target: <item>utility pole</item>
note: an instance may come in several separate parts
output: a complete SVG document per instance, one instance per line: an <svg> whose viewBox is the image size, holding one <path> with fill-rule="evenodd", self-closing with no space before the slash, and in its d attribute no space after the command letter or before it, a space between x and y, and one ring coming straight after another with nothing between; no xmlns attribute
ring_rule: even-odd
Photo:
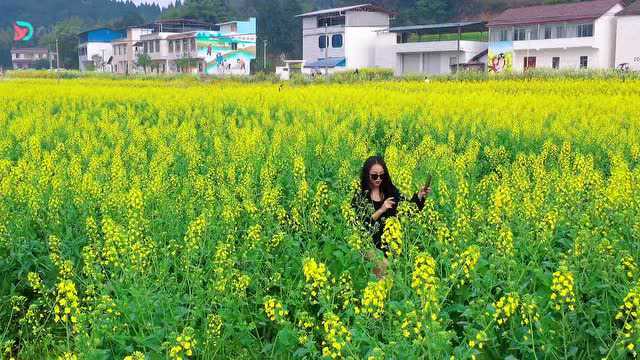
<svg viewBox="0 0 640 360"><path fill-rule="evenodd" d="M60 61L59 48L58 39L56 36L56 69L59 70L60 70Z"/></svg>
<svg viewBox="0 0 640 360"><path fill-rule="evenodd" d="M267 44L268 42L265 38L263 41L263 69L266 73L266 60Z"/></svg>
<svg viewBox="0 0 640 360"><path fill-rule="evenodd" d="M325 76L329 75L328 74L328 59L327 61L328 55L329 39L327 34L328 28L328 20L329 19L325 20L325 36L324 34L325 40L325 57L324 55L325 61Z"/></svg>

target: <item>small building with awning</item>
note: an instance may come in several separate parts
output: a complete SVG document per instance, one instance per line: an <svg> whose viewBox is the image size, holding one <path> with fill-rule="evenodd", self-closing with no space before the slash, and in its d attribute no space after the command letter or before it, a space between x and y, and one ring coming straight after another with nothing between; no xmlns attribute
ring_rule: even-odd
<svg viewBox="0 0 640 360"><path fill-rule="evenodd" d="M331 73L341 71L352 71L359 68L376 66L374 55L377 42L377 31L388 29L393 13L377 5L368 3L320 10L297 15L302 20L303 56L304 64L303 73Z"/></svg>

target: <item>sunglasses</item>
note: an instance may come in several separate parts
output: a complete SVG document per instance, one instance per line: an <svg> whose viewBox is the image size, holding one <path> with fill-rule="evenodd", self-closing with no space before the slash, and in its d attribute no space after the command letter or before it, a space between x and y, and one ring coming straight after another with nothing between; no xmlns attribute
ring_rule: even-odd
<svg viewBox="0 0 640 360"><path fill-rule="evenodd" d="M384 173L380 174L378 174L372 173L374 174L369 174L371 180L375 181L379 179L381 180L384 179L385 175Z"/></svg>

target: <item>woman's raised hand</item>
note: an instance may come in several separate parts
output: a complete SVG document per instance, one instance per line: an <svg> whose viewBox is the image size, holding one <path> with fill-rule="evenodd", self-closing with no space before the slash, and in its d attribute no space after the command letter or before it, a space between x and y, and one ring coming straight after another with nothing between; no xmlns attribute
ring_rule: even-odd
<svg viewBox="0 0 640 360"><path fill-rule="evenodd" d="M382 207L385 211L390 209L394 207L396 203L395 202L392 197L388 198L387 198L382 205Z"/></svg>

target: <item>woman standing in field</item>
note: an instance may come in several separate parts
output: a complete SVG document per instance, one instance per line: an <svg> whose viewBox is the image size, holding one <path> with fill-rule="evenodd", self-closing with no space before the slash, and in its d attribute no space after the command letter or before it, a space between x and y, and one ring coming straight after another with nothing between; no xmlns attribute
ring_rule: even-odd
<svg viewBox="0 0 640 360"><path fill-rule="evenodd" d="M388 249L382 243L382 236L385 220L397 214L397 206L399 202L407 200L394 185L383 158L378 155L367 158L361 170L360 179L360 188L353 198L352 203L360 220L372 233L372 239L375 247L384 252L385 258L373 268L375 275L379 278L385 275L387 263L386 258ZM420 210L424 207L425 199L432 191L430 185L425 185L409 200L417 205ZM366 256L371 259L376 255L371 251Z"/></svg>

